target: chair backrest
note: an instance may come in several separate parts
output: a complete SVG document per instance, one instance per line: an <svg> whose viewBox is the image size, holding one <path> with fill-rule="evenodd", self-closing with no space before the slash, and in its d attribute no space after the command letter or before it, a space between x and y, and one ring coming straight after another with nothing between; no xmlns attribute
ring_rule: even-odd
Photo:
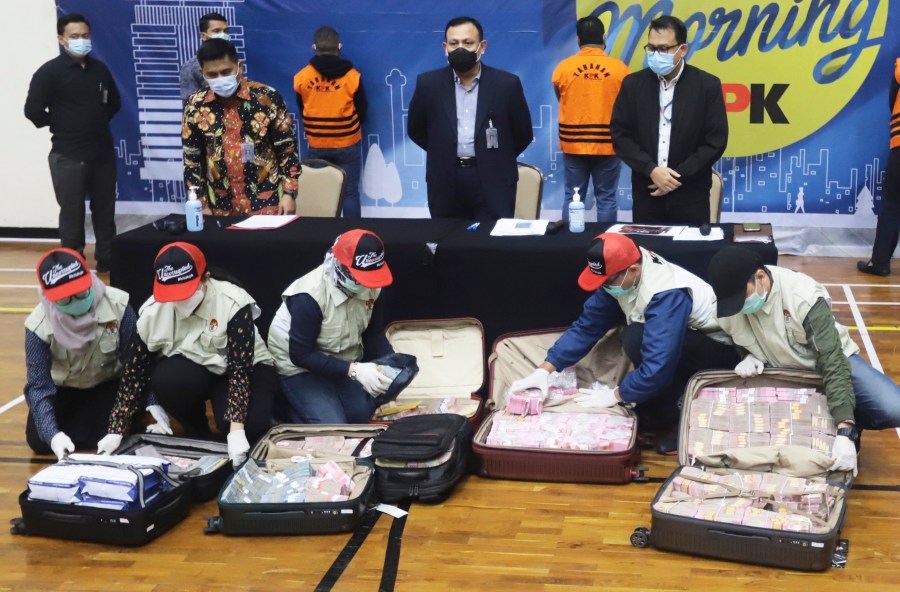
<svg viewBox="0 0 900 592"><path fill-rule="evenodd" d="M344 198L346 179L346 173L339 167L322 159L310 159L301 162L302 173L298 181L297 206L297 215L308 217L340 217Z"/></svg>
<svg viewBox="0 0 900 592"><path fill-rule="evenodd" d="M540 215L543 185L543 174L538 167L518 161L518 178L516 194L514 217L520 219L538 219Z"/></svg>
<svg viewBox="0 0 900 592"><path fill-rule="evenodd" d="M712 183L710 191L710 223L720 223L723 195L724 182L722 177L716 170L712 170Z"/></svg>

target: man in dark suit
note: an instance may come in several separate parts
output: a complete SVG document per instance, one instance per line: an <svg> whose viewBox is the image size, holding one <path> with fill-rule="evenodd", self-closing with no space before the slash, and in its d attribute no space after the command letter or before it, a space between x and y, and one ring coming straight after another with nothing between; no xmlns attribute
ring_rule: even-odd
<svg viewBox="0 0 900 592"><path fill-rule="evenodd" d="M486 66L480 60L487 46L481 24L472 17L459 17L447 22L443 46L450 66L419 75L408 113L408 136L427 152L426 173L429 211L433 218L456 218L491 220L513 216L518 175L516 159L533 140L531 117L520 80L513 74Z"/></svg>
<svg viewBox="0 0 900 592"><path fill-rule="evenodd" d="M652 21L646 47L649 67L625 77L614 107L611 122L611 133L615 153L632 169L633 221L640 223L679 223L697 225L710 221L709 197L713 165L723 154L727 144L728 123L720 79L685 63L687 51L685 23L674 17L663 16Z"/></svg>

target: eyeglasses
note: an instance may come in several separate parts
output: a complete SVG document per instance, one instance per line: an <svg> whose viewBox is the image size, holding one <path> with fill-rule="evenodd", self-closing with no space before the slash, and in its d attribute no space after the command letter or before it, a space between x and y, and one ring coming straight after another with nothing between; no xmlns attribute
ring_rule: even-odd
<svg viewBox="0 0 900 592"><path fill-rule="evenodd" d="M680 48L682 44L679 44L667 46L655 46L650 44L646 44L643 48L646 53L669 53L672 49Z"/></svg>
<svg viewBox="0 0 900 592"><path fill-rule="evenodd" d="M75 300L84 300L88 298L90 294L90 289L85 291L63 299L57 301L57 304L65 306L71 304Z"/></svg>

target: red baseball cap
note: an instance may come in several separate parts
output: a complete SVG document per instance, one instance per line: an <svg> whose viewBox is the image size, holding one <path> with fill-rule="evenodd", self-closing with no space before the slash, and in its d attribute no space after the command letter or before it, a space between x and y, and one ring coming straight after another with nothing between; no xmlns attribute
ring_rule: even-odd
<svg viewBox="0 0 900 592"><path fill-rule="evenodd" d="M158 253L154 263L155 276L154 280L153 295L157 302L171 302L185 300L196 292L206 270L206 262L204 254L194 245L183 242L174 242L163 247Z"/></svg>
<svg viewBox="0 0 900 592"><path fill-rule="evenodd" d="M588 264L581 274L578 281L580 287L587 291L595 291L605 283L609 277L619 273L640 260L641 254L637 246L631 239L624 235L616 233L604 233L596 236L587 253Z"/></svg>
<svg viewBox="0 0 900 592"><path fill-rule="evenodd" d="M356 229L344 233L339 236L332 250L334 257L343 265L348 268L352 277L360 284L368 288L380 288L388 286L393 282L392 274L385 261L385 253L384 244L378 236L368 230Z"/></svg>
<svg viewBox="0 0 900 592"><path fill-rule="evenodd" d="M42 291L48 300L55 302L86 291L92 286L92 276L83 257L76 251L66 248L57 248L46 253L40 260L36 269Z"/></svg>

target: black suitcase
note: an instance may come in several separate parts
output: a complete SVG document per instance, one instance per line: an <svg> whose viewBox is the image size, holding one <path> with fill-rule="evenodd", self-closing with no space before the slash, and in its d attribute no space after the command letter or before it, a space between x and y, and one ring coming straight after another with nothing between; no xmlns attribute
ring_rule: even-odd
<svg viewBox="0 0 900 592"><path fill-rule="evenodd" d="M191 503L191 484L168 478L165 481L167 489L136 510L115 510L28 499L29 493L27 489L20 494L19 499L22 517L11 520L11 533L42 536L63 539L123 546L142 546L154 540L187 517Z"/></svg>
<svg viewBox="0 0 900 592"><path fill-rule="evenodd" d="M847 505L846 497L852 476L846 473L829 473L820 479L835 492L833 509L829 512L828 519L816 532L800 532L730 523L677 515L660 511L658 505L665 495L671 495L673 482L691 462L688 447L689 434L695 427L691 425L691 406L695 403L697 394L705 387L730 387L749 388L768 387L815 388L824 393L819 374L799 370L767 369L762 375L745 380L728 371L709 371L696 374L687 384L682 412L679 442L679 467L663 484L651 504L652 529L638 528L632 533L631 542L636 547L652 546L660 549L747 563L807 571L820 571L829 568L846 517ZM736 469L701 467L715 474L759 475L759 471L740 471Z"/></svg>
<svg viewBox="0 0 900 592"><path fill-rule="evenodd" d="M384 502L395 502L406 499L413 499L430 503L439 503L449 496L456 484L468 471L473 433L471 422L463 416L452 413L407 417L394 421L389 428L376 439L372 448L375 464L376 495Z"/></svg>
<svg viewBox="0 0 900 592"><path fill-rule="evenodd" d="M293 535L349 532L356 529L367 511L374 493L373 467L369 459L359 457L365 444L372 438L384 431L385 425L300 425L284 424L272 428L251 450L248 461L264 467L267 460L276 460L290 458L292 451L279 447L278 442L304 439L309 436L339 436L364 439L352 455L339 461L354 466L366 477L353 492L353 496L345 501L327 502L273 503L237 503L222 500L235 475L229 477L219 494L219 516L207 518L208 525L203 531L207 533L222 533L226 535Z"/></svg>
<svg viewBox="0 0 900 592"><path fill-rule="evenodd" d="M206 456L220 456L224 461L212 471L201 474L187 472L176 476L180 480L189 480L192 485L191 490L192 500L196 502L204 502L215 498L224 483L232 472L232 464L228 458L227 443L217 442L154 434L133 434L125 438L114 454L135 454L137 449L147 446L152 446L164 457L168 456L196 460Z"/></svg>

